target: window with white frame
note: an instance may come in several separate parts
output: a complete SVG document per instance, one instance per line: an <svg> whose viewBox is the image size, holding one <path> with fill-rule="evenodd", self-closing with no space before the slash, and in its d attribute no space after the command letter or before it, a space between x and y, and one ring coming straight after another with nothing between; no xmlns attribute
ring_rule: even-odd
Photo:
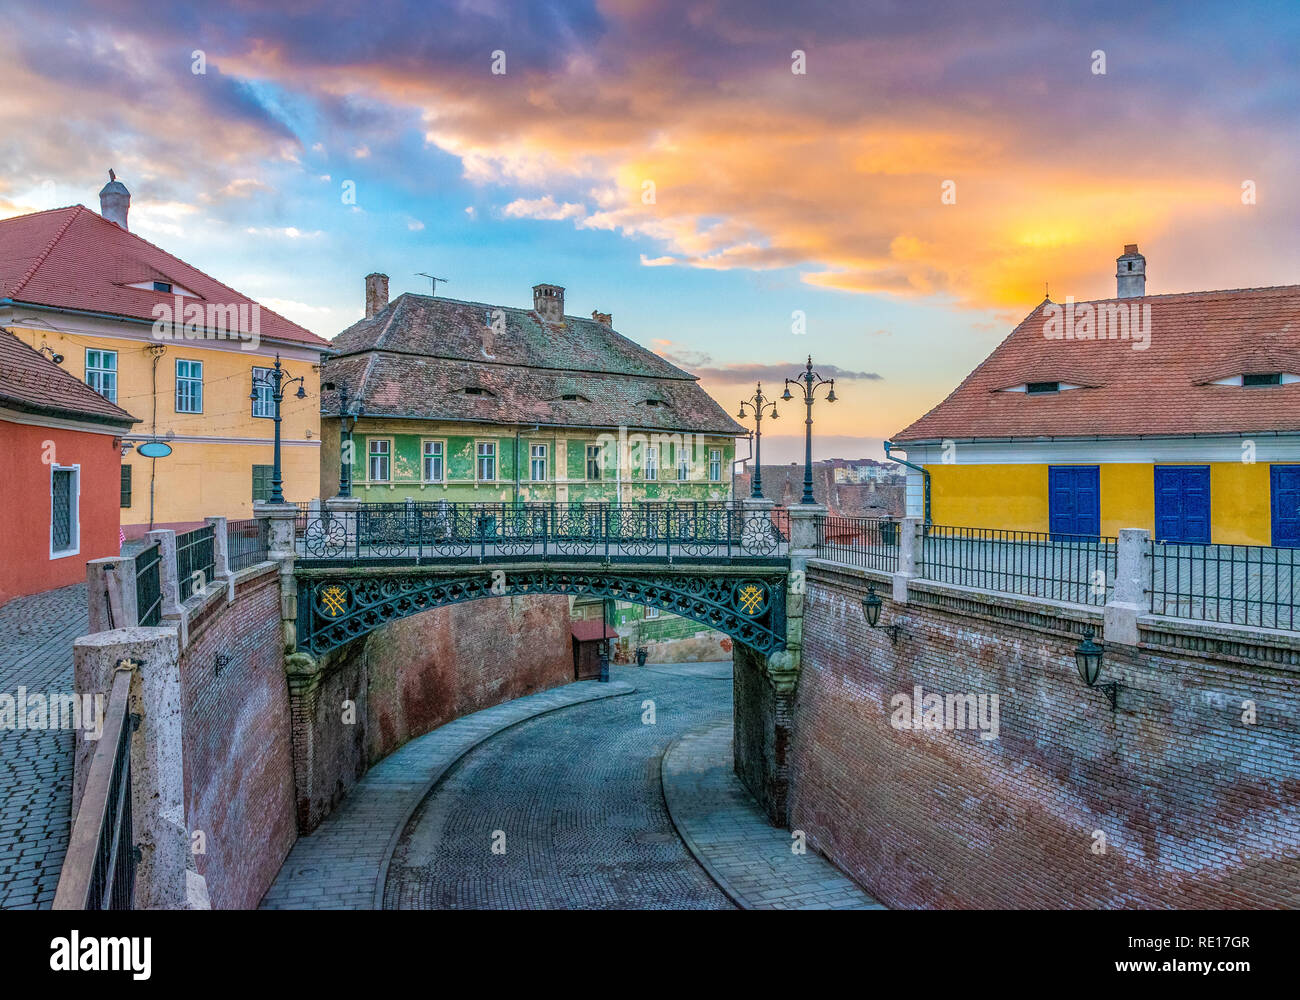
<svg viewBox="0 0 1300 1000"><path fill-rule="evenodd" d="M85 381L95 391L111 402L117 403L117 351L86 349Z"/></svg>
<svg viewBox="0 0 1300 1000"><path fill-rule="evenodd" d="M677 479L681 481L690 479L690 466L689 453L688 449L684 447L678 448Z"/></svg>
<svg viewBox="0 0 1300 1000"><path fill-rule="evenodd" d="M644 476L647 481L655 481L658 477L658 450L657 446L646 445L644 455Z"/></svg>
<svg viewBox="0 0 1300 1000"><path fill-rule="evenodd" d="M390 476L391 442L387 439L368 439L368 481L373 482L389 482Z"/></svg>
<svg viewBox="0 0 1300 1000"><path fill-rule="evenodd" d="M444 481L444 459L445 443L440 440L426 440L423 444L423 474L425 482L436 483Z"/></svg>
<svg viewBox="0 0 1300 1000"><path fill-rule="evenodd" d="M709 456L708 476L710 482L720 482L722 477L722 453L721 449L710 449Z"/></svg>
<svg viewBox="0 0 1300 1000"><path fill-rule="evenodd" d="M586 478L591 481L598 481L602 478L601 473L601 457L602 447L598 444L588 444L586 447Z"/></svg>
<svg viewBox="0 0 1300 1000"><path fill-rule="evenodd" d="M272 394L272 369L255 366L252 370L252 417L274 418L274 402Z"/></svg>
<svg viewBox="0 0 1300 1000"><path fill-rule="evenodd" d="M477 479L482 482L494 482L496 478L496 442L479 441L477 445Z"/></svg>
<svg viewBox="0 0 1300 1000"><path fill-rule="evenodd" d="M532 444L530 448L530 479L534 482L544 482L547 478L547 444Z"/></svg>
<svg viewBox="0 0 1300 1000"><path fill-rule="evenodd" d="M176 362L176 391L175 410L179 413L203 413L203 362L179 359Z"/></svg>
<svg viewBox="0 0 1300 1000"><path fill-rule="evenodd" d="M660 609L656 607L646 606L644 612L644 619L648 620L660 618Z"/></svg>
<svg viewBox="0 0 1300 1000"><path fill-rule="evenodd" d="M51 466L51 501L50 556L56 558L76 554L79 550L79 466L67 467Z"/></svg>

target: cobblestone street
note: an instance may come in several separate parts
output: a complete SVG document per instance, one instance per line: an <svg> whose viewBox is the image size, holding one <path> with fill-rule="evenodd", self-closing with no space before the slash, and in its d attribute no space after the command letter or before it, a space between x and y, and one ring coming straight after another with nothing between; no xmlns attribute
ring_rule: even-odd
<svg viewBox="0 0 1300 1000"><path fill-rule="evenodd" d="M50 908L70 834L73 731L0 729L0 909ZM73 641L87 631L86 585L82 584L11 600L0 609L0 692L16 697L23 686L29 694L73 691Z"/></svg>
<svg viewBox="0 0 1300 1000"><path fill-rule="evenodd" d="M386 908L572 909L576 908L731 909L734 905L693 858L675 830L663 799L659 757L678 735L711 719L731 717L731 663L614 668L613 678L636 685L636 694L582 704L522 723L492 738L468 754L423 802L403 831L390 864L385 896ZM655 724L642 722L646 700L654 701ZM493 853L494 831L504 833L504 853Z"/></svg>

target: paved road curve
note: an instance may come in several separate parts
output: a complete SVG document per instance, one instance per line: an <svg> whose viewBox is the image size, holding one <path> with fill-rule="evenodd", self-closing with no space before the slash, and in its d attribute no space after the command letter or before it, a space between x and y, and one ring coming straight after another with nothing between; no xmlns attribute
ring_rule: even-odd
<svg viewBox="0 0 1300 1000"><path fill-rule="evenodd" d="M682 909L732 909L733 905L693 858L676 833L665 807L660 778L660 757L676 736L708 720L731 717L731 664L719 663L614 668L614 678L636 685L636 694L575 706L519 724L471 751L425 799L407 826L394 852L386 886L385 907L406 909L459 908L526 909L607 908ZM654 701L655 724L643 723L644 701ZM493 853L494 831L503 831L505 853Z"/></svg>

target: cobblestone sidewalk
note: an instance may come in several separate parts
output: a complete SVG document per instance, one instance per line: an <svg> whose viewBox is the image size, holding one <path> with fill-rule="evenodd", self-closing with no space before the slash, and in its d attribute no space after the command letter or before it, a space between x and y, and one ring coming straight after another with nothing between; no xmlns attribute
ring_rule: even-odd
<svg viewBox="0 0 1300 1000"><path fill-rule="evenodd" d="M260 906L267 909L382 909L382 890L391 849L412 813L433 785L465 752L512 725L556 709L633 692L635 688L629 683L582 681L521 698L461 718L413 740L372 767L339 806L312 834L299 838Z"/></svg>
<svg viewBox="0 0 1300 1000"><path fill-rule="evenodd" d="M77 735L69 730L32 730L0 729L0 909L50 908L70 834L73 739ZM0 608L0 692L16 697L23 686L29 694L73 691L73 641L87 631L87 592L85 583L12 600Z"/></svg>
<svg viewBox="0 0 1300 1000"><path fill-rule="evenodd" d="M664 793L672 819L695 857L738 905L750 909L885 909L822 857L811 851L801 855L793 854L791 831L773 827L733 771L732 720L728 717L691 729L665 752L661 771Z"/></svg>

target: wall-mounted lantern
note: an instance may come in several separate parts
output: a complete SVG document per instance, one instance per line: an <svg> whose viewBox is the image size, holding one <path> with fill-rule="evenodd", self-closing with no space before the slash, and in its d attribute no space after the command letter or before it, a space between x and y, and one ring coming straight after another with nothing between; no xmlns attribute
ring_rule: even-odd
<svg viewBox="0 0 1300 1000"><path fill-rule="evenodd" d="M883 601L875 592L874 585L869 584L867 595L862 599L863 613L869 627L873 629L878 628ZM896 620L891 624L884 626L889 632L892 643L896 644L900 636L904 634L902 622Z"/></svg>
<svg viewBox="0 0 1300 1000"><path fill-rule="evenodd" d="M1117 695L1119 684L1115 681L1098 684L1104 653L1104 646L1094 641L1094 630L1090 627L1085 627L1083 639L1075 650L1076 665L1081 678L1088 687L1097 687L1106 694L1113 710L1117 708Z"/></svg>

